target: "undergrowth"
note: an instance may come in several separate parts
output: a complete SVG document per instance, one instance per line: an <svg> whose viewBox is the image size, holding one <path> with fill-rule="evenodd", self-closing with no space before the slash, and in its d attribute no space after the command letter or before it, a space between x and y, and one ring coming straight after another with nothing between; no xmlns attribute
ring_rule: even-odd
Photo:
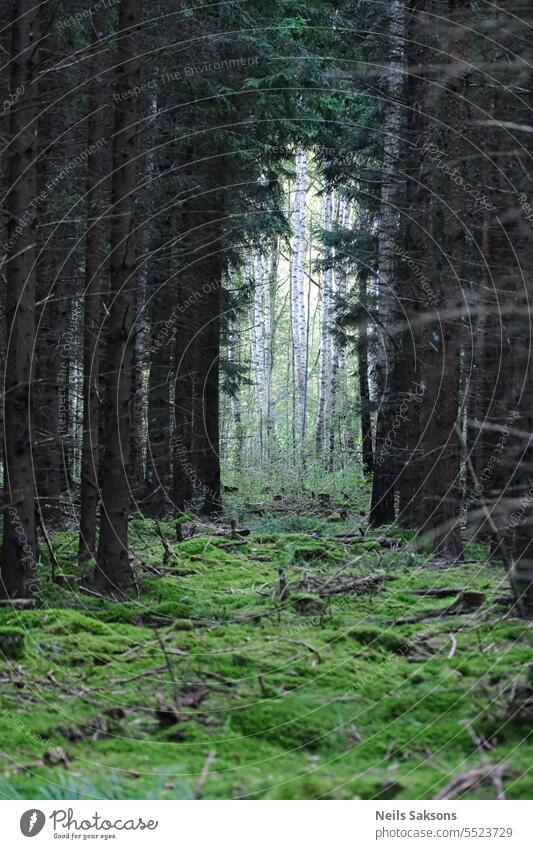
<svg viewBox="0 0 533 849"><path fill-rule="evenodd" d="M304 497L288 512L267 499L250 505L254 513L230 505L230 513L253 531L248 537L214 536L211 528L177 543L175 521L160 524L172 550L168 560L153 523L138 516L132 521L131 540L141 593L124 604L103 600L77 589L76 533L64 531L52 540L60 565L59 584L49 580L49 564L43 562L40 607L28 610L0 609L0 627L16 647L0 664L0 796L4 798L434 798L455 775L486 764L505 764L504 785L507 798L532 798L530 716L513 707L522 692L529 692L528 670L532 661L531 624L509 614L509 595L501 569L487 561L484 548L472 545L466 557L476 563L443 565L410 549L408 536L397 534L399 549L385 549L340 494L331 502L323 495L321 516L300 510ZM346 589L327 596L325 588L340 587L372 575L381 577L376 586L362 594ZM476 590L482 603L470 611L456 604L462 590ZM471 787L468 798L495 798L491 783ZM421 594L449 588L449 595Z"/></svg>

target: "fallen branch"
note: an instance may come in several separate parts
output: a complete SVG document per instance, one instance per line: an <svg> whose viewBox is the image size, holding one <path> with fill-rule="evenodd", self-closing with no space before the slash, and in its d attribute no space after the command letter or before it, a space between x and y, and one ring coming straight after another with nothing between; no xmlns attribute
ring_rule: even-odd
<svg viewBox="0 0 533 849"><path fill-rule="evenodd" d="M97 592L80 583L79 588L80 591L103 600L109 602L116 603L116 599Z"/></svg>
<svg viewBox="0 0 533 849"><path fill-rule="evenodd" d="M10 599L0 599L0 606L10 606L16 608L22 609L31 608L36 606L36 599L32 598L14 598Z"/></svg>
<svg viewBox="0 0 533 849"><path fill-rule="evenodd" d="M320 589L324 588L328 585L334 580L346 569L354 565L361 559L362 555L361 555L349 561L339 568L333 575L328 577L324 583L319 588L319 592L320 594Z"/></svg>
<svg viewBox="0 0 533 849"><path fill-rule="evenodd" d="M454 635L450 633L450 638L452 642L452 645L450 650L447 656L448 659L452 659L454 657L457 647L457 641Z"/></svg>
<svg viewBox="0 0 533 849"><path fill-rule="evenodd" d="M321 597L327 597L338 594L347 593L362 594L378 588L385 580L385 576L381 575L373 575L375 576L359 577L347 582L330 587L322 587L318 592Z"/></svg>
<svg viewBox="0 0 533 849"><path fill-rule="evenodd" d="M289 638L283 637L278 637L275 639L280 640L304 647L310 652L315 655L317 659L317 663L321 663L322 659L318 651L306 642Z"/></svg>
<svg viewBox="0 0 533 849"><path fill-rule="evenodd" d="M412 595L426 597L444 598L450 596L456 596L463 590L460 588L440 588L421 590L407 590Z"/></svg>
<svg viewBox="0 0 533 849"><path fill-rule="evenodd" d="M196 789L196 797L198 798L201 796L203 788L207 779L211 765L213 764L216 758L216 750L211 750L208 755L204 763L198 782Z"/></svg>
<svg viewBox="0 0 533 849"><path fill-rule="evenodd" d="M112 685L123 684L128 683L134 680L159 674L164 671L168 667L162 666L153 669L147 670L143 672L134 674L134 675L119 679L115 679L108 682L108 684Z"/></svg>
<svg viewBox="0 0 533 849"><path fill-rule="evenodd" d="M439 800L446 800L453 799L464 794L478 785L489 781L502 789L498 791L498 798L504 798L503 793L502 777L508 770L507 764L499 764L497 765L490 765L476 768L455 777L435 798Z"/></svg>

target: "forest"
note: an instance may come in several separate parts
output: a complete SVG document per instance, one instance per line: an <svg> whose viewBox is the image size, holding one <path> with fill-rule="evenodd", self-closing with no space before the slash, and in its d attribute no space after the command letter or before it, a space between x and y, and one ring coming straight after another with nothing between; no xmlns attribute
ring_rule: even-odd
<svg viewBox="0 0 533 849"><path fill-rule="evenodd" d="M525 799L533 797L533 377L531 310L533 291L533 9L527 0L128 0L2 0L0 125L2 537L0 559L0 799Z"/></svg>

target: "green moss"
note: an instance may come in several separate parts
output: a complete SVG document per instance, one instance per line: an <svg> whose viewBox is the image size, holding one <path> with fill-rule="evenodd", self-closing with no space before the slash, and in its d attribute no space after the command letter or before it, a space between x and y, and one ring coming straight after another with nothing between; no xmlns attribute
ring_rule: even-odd
<svg viewBox="0 0 533 849"><path fill-rule="evenodd" d="M5 626L0 628L0 654L6 658L12 660L17 660L23 658L25 651L25 637L24 630L19 627Z"/></svg>
<svg viewBox="0 0 533 849"><path fill-rule="evenodd" d="M400 655L409 653L413 648L410 642L396 633L391 629L385 630L380 628L369 626L355 626L349 630L348 635L364 646L368 646L372 648L386 650Z"/></svg>
<svg viewBox="0 0 533 849"><path fill-rule="evenodd" d="M486 612L501 595L501 573L483 561L438 571L420 553L381 550L373 536L343 546L333 537L350 525L295 515L294 528L286 533L280 516L239 518L254 531L244 545L231 546L232 540L204 535L171 545L179 559L166 563L167 577L141 573L140 596L123 603L111 603L52 584L42 566L43 607L33 610L0 609L0 626L21 631L26 647L20 669L13 664L0 693L0 748L19 761L35 764L29 771L12 771L7 760L0 769L6 796L32 798L106 798L184 798L192 796L209 752L216 752L202 795L217 798L433 798L452 774L480 764L466 722L492 742L488 758L509 762L513 777L503 785L509 798L528 798L533 792L527 727L507 715L506 698L518 678L526 688L526 671L533 659L530 622L495 616L430 617L408 626L389 625L398 619L446 608L451 600L413 595L413 591L452 586L486 592ZM345 576L375 573L377 565L387 576L381 593L358 596L340 594L325 602L312 592L294 589L309 575L325 581L346 566ZM136 516L132 523L132 544L144 562L161 567L163 547L152 522ZM56 536L64 574L77 574L75 532ZM176 686L184 705L174 725L163 727L156 714L158 699L172 703ZM63 762L36 763L60 746L72 761L68 773ZM283 601L278 598L278 566L284 566L290 591ZM471 798L490 798L491 788L474 789ZM174 522L163 522L163 531L172 542ZM453 658L448 658L453 634L457 644ZM165 655L153 630L157 624ZM207 690L195 706L195 694ZM115 775L116 785L103 779Z"/></svg>
<svg viewBox="0 0 533 849"><path fill-rule="evenodd" d="M336 725L337 718L336 713L331 720L332 708L317 708L305 699L299 698L292 701L286 698L282 701L266 699L236 712L232 719L232 731L237 731L247 736L255 736L263 738L286 749L296 749L302 747L314 751L327 744L329 734Z"/></svg>
<svg viewBox="0 0 533 849"><path fill-rule="evenodd" d="M173 626L175 630L190 631L194 629L194 623L189 619L177 619L173 622Z"/></svg>

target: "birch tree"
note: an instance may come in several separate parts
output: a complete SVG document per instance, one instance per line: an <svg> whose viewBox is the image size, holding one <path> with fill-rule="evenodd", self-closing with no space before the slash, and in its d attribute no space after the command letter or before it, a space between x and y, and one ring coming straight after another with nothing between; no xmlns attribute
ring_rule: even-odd
<svg viewBox="0 0 533 849"><path fill-rule="evenodd" d="M267 281L266 266L266 259L261 249L256 256L254 267L253 333L253 365L257 412L259 445L259 461L262 466L264 461L265 437L264 431L265 419L266 384L265 362L264 289Z"/></svg>
<svg viewBox="0 0 533 849"><path fill-rule="evenodd" d="M301 461L301 453L305 437L306 419L307 371L306 355L307 339L305 293L305 271L306 243L305 234L306 212L307 159L305 150L299 145L296 154L296 170L294 192L294 207L293 222L294 234L292 250L291 275L291 325L294 362L295 408L296 421L295 425L296 452L297 458Z"/></svg>
<svg viewBox="0 0 533 849"><path fill-rule="evenodd" d="M322 276L320 331L320 358L318 404L316 431L316 447L317 455L321 455L325 447L326 419L330 412L329 405L331 394L331 376L332 372L331 353L331 335L329 326L331 305L332 287L331 248L326 248L324 252L325 267ZM332 200L331 192L327 187L323 194L322 225L324 231L331 230Z"/></svg>

